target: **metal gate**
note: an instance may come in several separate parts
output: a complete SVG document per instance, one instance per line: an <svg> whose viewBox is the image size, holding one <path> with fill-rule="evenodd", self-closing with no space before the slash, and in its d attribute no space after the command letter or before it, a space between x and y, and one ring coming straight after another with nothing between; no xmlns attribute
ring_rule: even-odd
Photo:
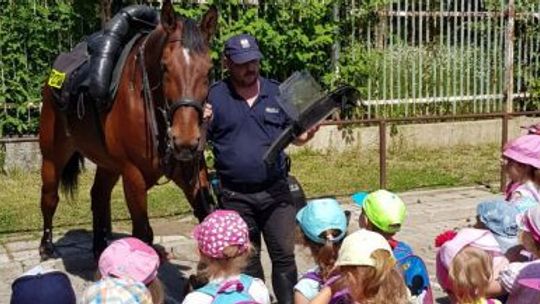
<svg viewBox="0 0 540 304"><path fill-rule="evenodd" d="M363 103L368 118L385 117L401 117L435 115L451 115L536 110L538 106L540 87L540 2L527 0L492 1L486 0L397 0L377 11L378 21L370 25L363 38L367 41L367 51L374 54L376 72L368 77L367 99Z"/></svg>

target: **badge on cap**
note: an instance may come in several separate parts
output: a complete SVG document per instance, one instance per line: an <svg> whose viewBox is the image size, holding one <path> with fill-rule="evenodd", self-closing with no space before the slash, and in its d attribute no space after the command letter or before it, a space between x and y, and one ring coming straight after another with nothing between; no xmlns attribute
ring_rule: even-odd
<svg viewBox="0 0 540 304"><path fill-rule="evenodd" d="M249 39L242 39L241 38L240 43L243 49L244 48L250 48L250 44L248 40Z"/></svg>

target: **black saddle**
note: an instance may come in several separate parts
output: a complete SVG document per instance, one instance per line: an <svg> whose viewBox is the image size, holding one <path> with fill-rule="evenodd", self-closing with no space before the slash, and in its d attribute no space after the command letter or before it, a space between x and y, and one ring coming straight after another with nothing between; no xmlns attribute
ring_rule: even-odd
<svg viewBox="0 0 540 304"><path fill-rule="evenodd" d="M65 111L76 101L83 102L86 96L95 102L101 110L108 109L116 94L122 70L127 58L133 46L142 35L154 28L157 23L157 13L150 7L139 5L134 5L125 8L107 23L104 30L95 33L89 36L80 43L70 52L60 54L55 61L48 84L54 89L57 105L61 111Z"/></svg>

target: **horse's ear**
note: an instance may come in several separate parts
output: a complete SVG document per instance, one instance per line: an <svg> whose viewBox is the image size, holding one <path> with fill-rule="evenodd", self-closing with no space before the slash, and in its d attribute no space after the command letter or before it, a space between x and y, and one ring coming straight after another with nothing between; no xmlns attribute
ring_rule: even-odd
<svg viewBox="0 0 540 304"><path fill-rule="evenodd" d="M160 21L162 26L167 32L171 32L175 30L177 25L176 18L174 11L173 6L170 0L165 0L162 7Z"/></svg>
<svg viewBox="0 0 540 304"><path fill-rule="evenodd" d="M213 4L207 11L202 18L201 22L200 23L200 29L207 42L208 44L214 35L216 31L217 27L218 19L218 13L217 9Z"/></svg>

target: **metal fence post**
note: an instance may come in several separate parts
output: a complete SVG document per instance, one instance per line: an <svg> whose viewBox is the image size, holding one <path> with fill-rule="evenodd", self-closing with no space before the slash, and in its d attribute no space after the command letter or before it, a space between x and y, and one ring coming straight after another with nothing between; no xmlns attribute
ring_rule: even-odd
<svg viewBox="0 0 540 304"><path fill-rule="evenodd" d="M504 96L505 100L504 113L513 113L513 84L514 76L513 78L514 60L514 36L515 26L514 28L515 20L515 0L509 0L508 4L507 13L507 21L505 33L505 70L504 75L505 79L504 88Z"/></svg>
<svg viewBox="0 0 540 304"><path fill-rule="evenodd" d="M504 82L504 90L503 94L504 98L504 103L502 120L501 151L506 143L508 136L508 126L509 114L513 113L513 99L514 95L513 89L514 75L514 35L515 30L514 26L515 22L515 0L509 0L508 3L506 18L507 16L507 21L505 33L505 59ZM504 191L506 184L506 177L503 165L501 165L500 184L501 191Z"/></svg>
<svg viewBox="0 0 540 304"><path fill-rule="evenodd" d="M387 183L387 177L386 154L386 121L383 119L379 121L379 179L379 189L386 189Z"/></svg>
<svg viewBox="0 0 540 304"><path fill-rule="evenodd" d="M502 124L501 145L501 152L508 139L508 124L509 116L507 113L503 113L502 118ZM504 193L506 186L506 175L505 171L504 164L501 163L500 172L500 191Z"/></svg>

